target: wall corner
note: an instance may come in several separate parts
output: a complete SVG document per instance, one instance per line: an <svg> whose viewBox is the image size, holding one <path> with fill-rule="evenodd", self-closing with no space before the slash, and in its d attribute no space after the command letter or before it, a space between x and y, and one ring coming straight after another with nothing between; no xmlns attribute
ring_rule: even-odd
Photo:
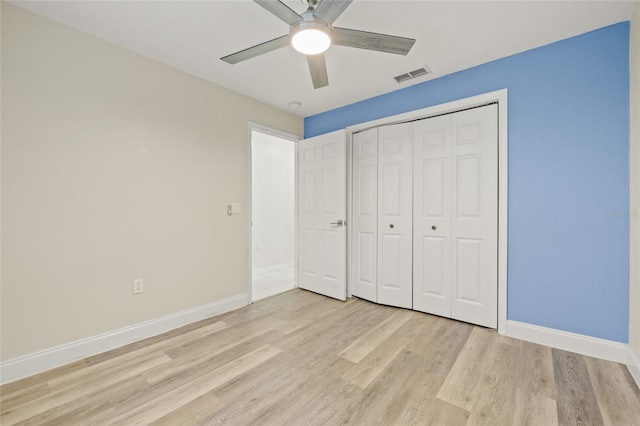
<svg viewBox="0 0 640 426"><path fill-rule="evenodd" d="M640 359L640 3L636 7L630 23L630 44L629 48L630 80L629 92L630 106L630 208L629 214L630 226L630 253L629 312L629 341L630 349L635 353L635 359Z"/></svg>

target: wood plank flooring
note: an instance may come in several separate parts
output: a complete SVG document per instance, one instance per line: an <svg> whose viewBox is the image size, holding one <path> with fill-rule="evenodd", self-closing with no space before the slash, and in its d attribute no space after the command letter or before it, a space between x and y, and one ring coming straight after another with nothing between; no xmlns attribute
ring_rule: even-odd
<svg viewBox="0 0 640 426"><path fill-rule="evenodd" d="M5 425L195 425L347 425L640 425L640 392L624 366L501 336L494 331L421 313L383 306L356 299L340 302L298 289L259 301L250 306L0 387L0 424Z"/></svg>

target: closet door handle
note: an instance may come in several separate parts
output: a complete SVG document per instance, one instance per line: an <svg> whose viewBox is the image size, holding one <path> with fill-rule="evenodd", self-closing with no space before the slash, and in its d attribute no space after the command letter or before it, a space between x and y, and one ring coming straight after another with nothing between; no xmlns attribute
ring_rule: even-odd
<svg viewBox="0 0 640 426"><path fill-rule="evenodd" d="M432 230L436 230L438 228L434 225L432 225L431 228Z"/></svg>
<svg viewBox="0 0 640 426"><path fill-rule="evenodd" d="M391 224L388 226L392 229L395 227L393 226L395 225Z"/></svg>

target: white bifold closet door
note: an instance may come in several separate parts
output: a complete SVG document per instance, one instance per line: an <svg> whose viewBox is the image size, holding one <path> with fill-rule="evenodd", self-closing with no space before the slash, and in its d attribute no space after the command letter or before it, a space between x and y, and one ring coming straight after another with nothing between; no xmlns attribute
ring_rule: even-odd
<svg viewBox="0 0 640 426"><path fill-rule="evenodd" d="M412 161L413 136L410 123L382 127L355 134L353 138L354 167L353 172L353 274L352 295L383 304L407 308L412 308Z"/></svg>
<svg viewBox="0 0 640 426"><path fill-rule="evenodd" d="M414 276L413 295L414 309L493 328L497 328L497 288L498 224L497 105L490 105L453 114L414 122L414 199L413 272Z"/></svg>
<svg viewBox="0 0 640 426"><path fill-rule="evenodd" d="M412 309L412 191L413 187L412 164L413 139L411 123L379 127L378 159L379 157L378 185L378 303Z"/></svg>
<svg viewBox="0 0 640 426"><path fill-rule="evenodd" d="M414 178L414 241L413 259L414 288L414 309L451 318L451 135L451 115L444 115L416 122L414 126Z"/></svg>

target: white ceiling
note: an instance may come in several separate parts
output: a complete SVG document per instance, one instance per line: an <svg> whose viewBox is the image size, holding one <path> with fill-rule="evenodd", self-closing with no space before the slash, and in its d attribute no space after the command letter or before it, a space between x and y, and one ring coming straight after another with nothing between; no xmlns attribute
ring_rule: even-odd
<svg viewBox="0 0 640 426"><path fill-rule="evenodd" d="M307 116L362 100L598 28L630 19L636 2L631 0L583 1L451 1L394 1L355 0L334 24L338 26L415 38L417 42L407 57L333 45L326 54L330 86L313 90L305 58L290 46L232 66L219 60L223 56L288 33L289 26L250 0L212 1L16 1L12 3L166 64L301 116ZM401 84L396 83L393 76L427 65L432 74ZM306 8L299 0L285 1L295 11L302 13ZM302 106L296 109L289 108L290 101L300 101Z"/></svg>

